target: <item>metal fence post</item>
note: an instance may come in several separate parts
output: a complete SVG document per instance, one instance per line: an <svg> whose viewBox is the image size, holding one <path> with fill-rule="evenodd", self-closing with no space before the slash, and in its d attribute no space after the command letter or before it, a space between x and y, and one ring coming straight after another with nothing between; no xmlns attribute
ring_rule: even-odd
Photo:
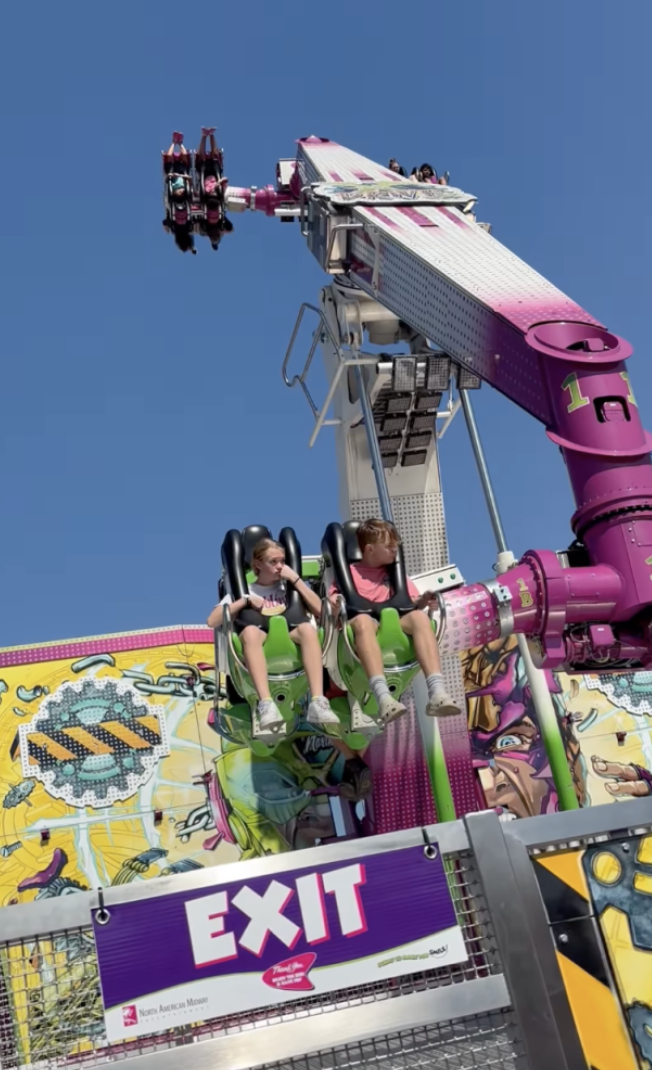
<svg viewBox="0 0 652 1070"><path fill-rule="evenodd" d="M586 1070L587 1065L574 1024L555 957L541 896L523 896L522 884L517 880L507 840L509 825L502 825L495 813L468 815L465 822L490 913L507 983L527 1053L529 1070ZM523 881L522 866L519 862L519 874ZM530 864L525 850L525 863Z"/></svg>

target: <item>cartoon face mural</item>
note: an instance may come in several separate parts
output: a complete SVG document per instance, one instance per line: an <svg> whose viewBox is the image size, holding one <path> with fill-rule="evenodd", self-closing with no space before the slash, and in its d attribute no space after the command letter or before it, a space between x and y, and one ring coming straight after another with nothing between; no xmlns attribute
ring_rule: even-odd
<svg viewBox="0 0 652 1070"><path fill-rule="evenodd" d="M493 807L501 807L519 818L556 811L558 802L546 753L522 662L514 639L510 638L467 653L462 657L474 762L487 805ZM568 756L579 794L583 794L583 780L578 746L562 701L558 682L550 677L549 684Z"/></svg>
<svg viewBox="0 0 652 1070"><path fill-rule="evenodd" d="M487 805L503 807L517 817L532 816L557 810L558 800L523 665L514 636L465 653L462 658L474 763ZM578 799L582 807L652 793L652 674L646 673L600 676L592 673L580 677L548 673L548 682Z"/></svg>

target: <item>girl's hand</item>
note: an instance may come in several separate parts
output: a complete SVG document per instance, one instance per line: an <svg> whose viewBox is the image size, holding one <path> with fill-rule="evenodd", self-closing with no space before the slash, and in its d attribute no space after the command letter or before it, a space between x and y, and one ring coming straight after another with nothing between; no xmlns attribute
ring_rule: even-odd
<svg viewBox="0 0 652 1070"><path fill-rule="evenodd" d="M299 575L286 564L284 564L281 569L280 574L281 579L285 580L292 584L296 583L300 579Z"/></svg>
<svg viewBox="0 0 652 1070"><path fill-rule="evenodd" d="M249 594L249 603L250 607L260 612L261 612L264 606L264 599L261 597L254 594Z"/></svg>

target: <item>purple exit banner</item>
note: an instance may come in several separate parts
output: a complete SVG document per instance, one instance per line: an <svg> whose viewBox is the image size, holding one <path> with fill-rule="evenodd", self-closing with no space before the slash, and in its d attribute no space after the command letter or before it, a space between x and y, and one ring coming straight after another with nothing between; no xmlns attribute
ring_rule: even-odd
<svg viewBox="0 0 652 1070"><path fill-rule="evenodd" d="M466 960L467 954L455 913L441 857L427 858L421 846L373 854L347 861L287 870L280 873L202 888L110 906L108 923L99 924L96 911L93 918L108 1039L113 1041L300 998L302 994L323 993Z"/></svg>

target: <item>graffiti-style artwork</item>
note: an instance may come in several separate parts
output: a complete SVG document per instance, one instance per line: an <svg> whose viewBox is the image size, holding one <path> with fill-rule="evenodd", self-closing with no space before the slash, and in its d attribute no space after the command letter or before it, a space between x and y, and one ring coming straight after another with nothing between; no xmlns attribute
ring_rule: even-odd
<svg viewBox="0 0 652 1070"><path fill-rule="evenodd" d="M588 674L581 676L547 673L548 684L579 803L584 807L652 793L652 674L643 672L617 675ZM536 713L514 636L465 653L462 659L474 764L488 806L500 806L517 817L533 816L557 810L558 801Z"/></svg>
<svg viewBox="0 0 652 1070"><path fill-rule="evenodd" d="M0 651L0 906L68 895L82 891L141 881L374 832L372 774L364 759L305 723L269 757L257 757L239 735L225 678L216 683L213 636L206 628L188 626ZM17 1049L24 1065L41 1059L79 1054L103 1043L104 1027L92 936L83 930L0 950L0 1063L12 1064Z"/></svg>
<svg viewBox="0 0 652 1070"><path fill-rule="evenodd" d="M615 980L640 1066L646 1070L652 1069L652 836L638 837L588 848L584 854L583 863L591 897L605 942Z"/></svg>
<svg viewBox="0 0 652 1070"><path fill-rule="evenodd" d="M0 652L0 905L176 873L250 857L295 849L373 830L371 773L364 761L338 742L317 732L306 722L267 759L255 756L238 733L224 677L217 688L212 634L205 628L174 628Z"/></svg>
<svg viewBox="0 0 652 1070"><path fill-rule="evenodd" d="M557 810L558 801L545 748L521 658L515 638L511 637L465 653L462 658L474 763L487 806L500 807L519 818L548 813ZM585 778L582 759L572 720L566 708L559 681L548 674L548 683L580 802L585 803Z"/></svg>
<svg viewBox="0 0 652 1070"><path fill-rule="evenodd" d="M652 837L633 836L627 839L604 842L584 848L541 853L531 859L547 913L560 971L586 1061L586 1066L609 1070L650 1070L652 1050L652 913L650 907L652 888Z"/></svg>

